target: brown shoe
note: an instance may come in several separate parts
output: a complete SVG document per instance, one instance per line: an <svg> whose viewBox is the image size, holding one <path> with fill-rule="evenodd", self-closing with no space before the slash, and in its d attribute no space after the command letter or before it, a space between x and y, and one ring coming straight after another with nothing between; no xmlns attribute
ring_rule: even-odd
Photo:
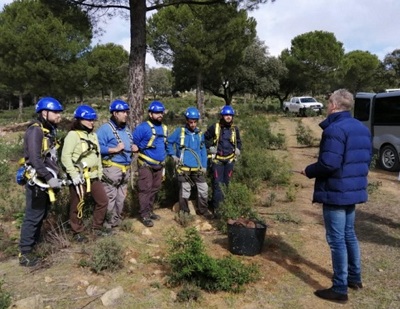
<svg viewBox="0 0 400 309"><path fill-rule="evenodd" d="M332 288L327 289L319 290L318 290L314 292L315 295L320 298L331 301L343 303L348 301L348 296L349 295L345 294L338 293L332 290Z"/></svg>

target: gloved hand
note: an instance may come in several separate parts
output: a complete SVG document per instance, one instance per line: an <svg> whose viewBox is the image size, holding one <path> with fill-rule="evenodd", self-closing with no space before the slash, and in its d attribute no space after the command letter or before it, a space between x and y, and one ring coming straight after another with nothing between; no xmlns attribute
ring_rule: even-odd
<svg viewBox="0 0 400 309"><path fill-rule="evenodd" d="M61 182L57 179L53 177L54 178L49 179L47 182L50 187L50 188L54 189L58 189L61 188Z"/></svg>
<svg viewBox="0 0 400 309"><path fill-rule="evenodd" d="M206 175L207 171L207 169L205 168L201 168L201 170L202 174Z"/></svg>
<svg viewBox="0 0 400 309"><path fill-rule="evenodd" d="M217 152L217 148L213 146L210 147L208 152L211 154L216 154Z"/></svg>
<svg viewBox="0 0 400 309"><path fill-rule="evenodd" d="M81 176L78 176L72 179L72 183L76 186L77 186L84 183L84 181Z"/></svg>
<svg viewBox="0 0 400 309"><path fill-rule="evenodd" d="M235 154L236 156L240 156L241 152L240 149L236 148L235 150Z"/></svg>
<svg viewBox="0 0 400 309"><path fill-rule="evenodd" d="M180 159L176 156L172 156L173 159L175 164L179 164L180 163Z"/></svg>

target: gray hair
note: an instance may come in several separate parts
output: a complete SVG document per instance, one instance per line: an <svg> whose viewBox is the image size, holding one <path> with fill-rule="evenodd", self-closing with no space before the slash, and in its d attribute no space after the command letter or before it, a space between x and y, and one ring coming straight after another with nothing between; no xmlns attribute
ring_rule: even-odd
<svg viewBox="0 0 400 309"><path fill-rule="evenodd" d="M345 89L339 89L335 91L334 91L331 96L330 95L329 101L335 104L338 108L339 109L345 111L350 111L354 106L354 97L352 93Z"/></svg>

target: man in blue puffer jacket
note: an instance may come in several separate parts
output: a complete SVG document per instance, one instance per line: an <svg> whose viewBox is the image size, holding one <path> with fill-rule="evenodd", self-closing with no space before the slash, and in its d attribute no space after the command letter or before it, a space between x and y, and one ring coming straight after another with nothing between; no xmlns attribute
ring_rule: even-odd
<svg viewBox="0 0 400 309"><path fill-rule="evenodd" d="M326 300L344 302L348 301L347 288L362 289L361 274L361 261L359 245L354 229L355 213L355 204L366 202L368 198L367 189L368 182L367 177L372 154L372 144L370 132L362 123L352 117L350 111L354 105L353 95L345 89L338 89L330 96L327 108L328 117L319 125L323 130L318 160L317 162L306 167L302 173L309 178L315 178L313 202L323 203L323 215L326 232L326 239L330 247L332 259L333 273L333 284L331 288L316 291L315 295Z"/></svg>
<svg viewBox="0 0 400 309"><path fill-rule="evenodd" d="M207 162L207 151L205 145L204 136L197 127L197 123L200 117L199 111L194 107L188 107L185 113L186 123L185 127L179 127L168 137L167 150L168 155L174 159L178 176L179 188L180 186L179 198L180 212L189 213L188 201L191 193L191 186L196 185L198 196L198 213L207 219L212 219L212 215L208 210L208 186L205 178Z"/></svg>

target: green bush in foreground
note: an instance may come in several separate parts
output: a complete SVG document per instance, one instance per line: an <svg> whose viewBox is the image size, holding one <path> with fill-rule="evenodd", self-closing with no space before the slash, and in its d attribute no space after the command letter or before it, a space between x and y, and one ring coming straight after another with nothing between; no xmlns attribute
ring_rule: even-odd
<svg viewBox="0 0 400 309"><path fill-rule="evenodd" d="M123 267L123 255L122 248L111 236L106 238L102 239L97 243L88 266L96 273L99 273L104 270L115 271Z"/></svg>
<svg viewBox="0 0 400 309"><path fill-rule="evenodd" d="M187 228L184 236L177 235L176 231L172 231L168 239L169 247L167 259L171 268L169 283L174 286L189 283L199 287L204 290L211 292L223 291L234 292L239 292L243 290L243 285L258 279L259 271L257 265L246 265L231 256L220 259L216 259L211 257L205 253L205 247L198 231L194 228Z"/></svg>

